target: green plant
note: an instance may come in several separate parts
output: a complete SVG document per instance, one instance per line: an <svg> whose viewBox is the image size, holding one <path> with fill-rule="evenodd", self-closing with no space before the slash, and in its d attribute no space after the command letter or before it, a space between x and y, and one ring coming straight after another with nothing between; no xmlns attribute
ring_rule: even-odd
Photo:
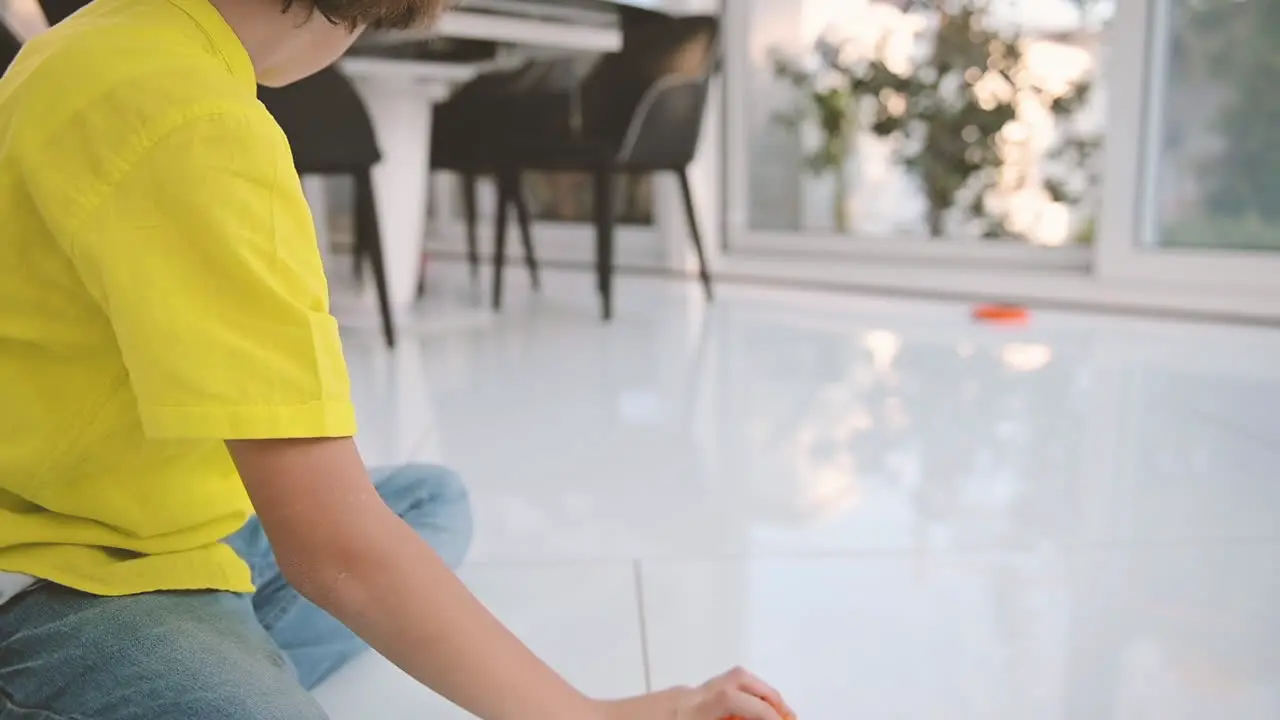
<svg viewBox="0 0 1280 720"><path fill-rule="evenodd" d="M1101 136L1095 133L1082 131L1072 122L1092 95L1093 83L1089 78L1078 80L1065 94L1054 95L1044 90L1038 90L1036 97L1047 104L1055 119L1055 125L1059 135L1057 143L1044 155L1041 165L1045 175L1040 181L1045 191L1054 202L1076 207L1087 201L1100 185L1102 178L1097 156L1102 144ZM1091 212L1070 239L1071 244L1088 246L1096 240L1097 224L1095 215ZM998 218L991 221L987 234L1003 237L1017 236Z"/></svg>
<svg viewBox="0 0 1280 720"><path fill-rule="evenodd" d="M908 69L892 70L882 56L873 60L874 70L866 74L881 81L874 90L874 121L870 128L879 136L896 138L899 158L904 167L917 178L927 204L926 225L935 239L945 235L946 214L957 205L962 191L976 182L980 187L973 190L969 208L975 216L987 217L985 188L996 181L996 172L1003 162L999 145L1000 132L1016 117L1011 73L1021 60L1018 44L983 25L985 6L977 2L965 2L955 8L938 10L938 20L930 37L921 38L929 50ZM993 77L1004 79L1004 86L981 80Z"/></svg>
<svg viewBox="0 0 1280 720"><path fill-rule="evenodd" d="M1093 85L1086 77L1065 88L1040 88L1027 70L1022 48L1026 39L1015 32L994 29L989 17L989 0L952 0L941 3L907 2L907 8L927 10L935 19L915 38L920 51L907 62L889 57L889 31L867 50L855 53L848 43L828 36L819 39L809 55L800 59L780 57L775 60L775 74L796 89L801 102L778 119L791 128L812 124L821 130L821 143L804 157L807 170L817 175L834 173L843 198L845 169L850 161L857 132L864 130L894 140L899 163L916 179L927 204L925 223L931 236L941 239L947 232L948 216L958 212L981 223L984 237L1013 236L1006 211L989 207L988 201L997 186L1006 191L1024 188L1034 180L1009 161L1010 150L1019 143L1008 130L1017 119L1019 105L1035 101L1056 117L1060 140L1039 163L1046 177L1034 178L1056 202L1078 205L1097 184L1094 159L1100 143L1098 137L1077 131L1072 120L1088 100ZM1076 242L1090 242L1094 226L1089 222L1077 232ZM837 225L845 229L843 203L837 203ZM1085 13L1091 0L1079 0Z"/></svg>
<svg viewBox="0 0 1280 720"><path fill-rule="evenodd" d="M841 44L832 38L818 38L808 57L796 58L776 53L773 60L775 76L789 85L798 97L794 107L777 115L776 121L799 135L807 124L816 126L820 134L818 145L804 154L804 168L814 176L832 175L835 184L834 223L839 232L849 231L851 222L846 201L850 191L847 168L853 156L856 138L859 127L857 87L850 81L840 61Z"/></svg>
<svg viewBox="0 0 1280 720"><path fill-rule="evenodd" d="M941 238L947 231L947 216L957 210L982 223L985 237L1010 236L1005 213L987 207L992 188L999 186L1007 190L1031 182L1008 163L1007 152L1015 142L1007 131L1017 118L1019 102L1038 101L1066 125L1087 99L1091 83L1080 82L1064 91L1041 88L1029 80L1022 49L1024 38L1013 32L993 29L987 0L955 0L933 8L937 21L918 39L924 49L907 68L891 68L882 53L872 59L869 67L845 66L852 87L865 91L873 101L871 130L879 136L897 139L899 161L918 181L927 205L926 225L932 237ZM1049 194L1061 202L1078 202L1091 182L1078 180L1081 168L1091 166L1098 139L1069 133L1049 156L1065 171L1043 181Z"/></svg>

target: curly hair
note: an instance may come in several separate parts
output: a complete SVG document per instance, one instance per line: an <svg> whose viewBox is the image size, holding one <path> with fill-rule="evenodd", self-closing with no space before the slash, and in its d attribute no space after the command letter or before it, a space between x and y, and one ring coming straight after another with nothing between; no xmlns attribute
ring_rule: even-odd
<svg viewBox="0 0 1280 720"><path fill-rule="evenodd" d="M362 27L378 29L405 29L430 26L448 9L460 0L282 0L283 9L286 13L296 5L305 3L313 12L317 12L334 25L343 25L353 30Z"/></svg>

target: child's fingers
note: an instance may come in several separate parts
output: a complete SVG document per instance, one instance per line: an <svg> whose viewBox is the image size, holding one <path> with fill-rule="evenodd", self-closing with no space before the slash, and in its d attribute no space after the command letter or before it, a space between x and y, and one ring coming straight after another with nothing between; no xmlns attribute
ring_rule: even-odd
<svg viewBox="0 0 1280 720"><path fill-rule="evenodd" d="M744 669L739 668L731 672L729 676L731 681L735 683L737 687L758 698L762 699L785 718L793 718L795 714L786 703L780 692L752 673Z"/></svg>
<svg viewBox="0 0 1280 720"><path fill-rule="evenodd" d="M720 695L724 706L716 708L715 716L729 720L784 720L783 716L771 705L763 699L743 690L736 690Z"/></svg>

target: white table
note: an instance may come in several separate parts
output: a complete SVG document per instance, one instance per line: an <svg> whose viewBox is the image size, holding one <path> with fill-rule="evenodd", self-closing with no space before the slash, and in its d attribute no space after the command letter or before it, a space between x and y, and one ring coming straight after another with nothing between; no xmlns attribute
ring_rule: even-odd
<svg viewBox="0 0 1280 720"><path fill-rule="evenodd" d="M438 37L490 41L585 52L614 52L621 48L621 32L616 28L582 25L551 19L511 16L457 10L446 13L434 28L379 32L368 40L380 44L392 44Z"/></svg>
<svg viewBox="0 0 1280 720"><path fill-rule="evenodd" d="M477 72L476 67L447 63L361 57L350 57L341 62L342 71L349 76L368 108L383 158L372 172L387 271L390 302L398 315L412 307L415 299L416 282L424 236L430 172L430 137L434 105L446 97L451 88L468 80ZM611 52L622 48L621 30L615 28L589 27L540 20L462 12L454 12L446 15L433 34L557 48L568 51Z"/></svg>
<svg viewBox="0 0 1280 720"><path fill-rule="evenodd" d="M426 205L430 168L430 137L434 105L445 98L452 87L470 78L475 73L471 68L454 64L404 61L369 58L349 58L342 61L341 68L351 79L369 111L382 156L372 175L387 275L389 301L398 313L413 304L426 218Z"/></svg>

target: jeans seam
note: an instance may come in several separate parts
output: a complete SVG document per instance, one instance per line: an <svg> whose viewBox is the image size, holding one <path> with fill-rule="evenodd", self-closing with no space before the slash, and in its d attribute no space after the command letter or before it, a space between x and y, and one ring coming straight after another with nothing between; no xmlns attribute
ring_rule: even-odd
<svg viewBox="0 0 1280 720"><path fill-rule="evenodd" d="M275 603L277 606L269 616L259 616L258 620L261 625L269 634L284 617L290 613L303 598L295 589L289 587L290 592L286 594L290 599L286 602Z"/></svg>
<svg viewBox="0 0 1280 720"><path fill-rule="evenodd" d="M21 705L15 701L14 696L6 687L0 684L0 703L6 704L10 708L27 715L36 715L43 720L89 720L80 715L63 715L47 710L40 708L28 707ZM4 710L3 705L0 705L0 710Z"/></svg>

